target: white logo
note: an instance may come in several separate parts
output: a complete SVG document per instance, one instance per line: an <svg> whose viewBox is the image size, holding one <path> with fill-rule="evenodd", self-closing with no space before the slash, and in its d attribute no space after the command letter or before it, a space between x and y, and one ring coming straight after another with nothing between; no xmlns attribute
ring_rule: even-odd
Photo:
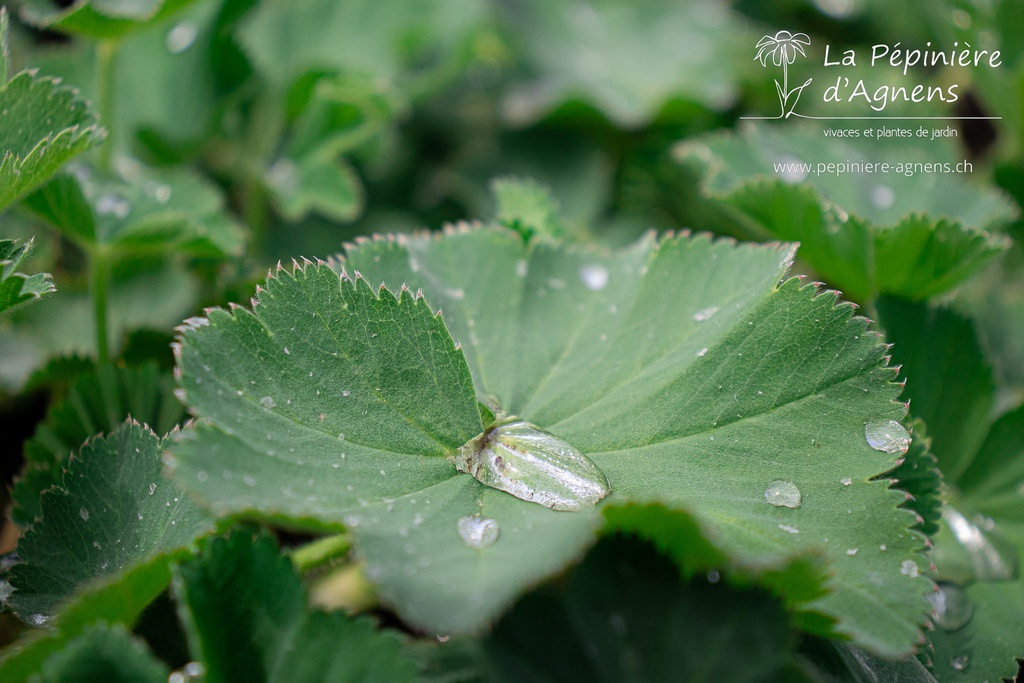
<svg viewBox="0 0 1024 683"><path fill-rule="evenodd" d="M775 66L781 66L783 70L783 80L782 84L775 80L781 107L781 113L777 118L788 118L793 112L803 90L811 83L813 79L808 79L801 85L790 90L788 86L788 66L794 63L798 53L802 56L807 57L803 47L811 45L809 35L802 33L793 34L788 31L782 30L773 35L765 35L757 44L758 52L754 59L759 61L766 67L770 57Z"/></svg>

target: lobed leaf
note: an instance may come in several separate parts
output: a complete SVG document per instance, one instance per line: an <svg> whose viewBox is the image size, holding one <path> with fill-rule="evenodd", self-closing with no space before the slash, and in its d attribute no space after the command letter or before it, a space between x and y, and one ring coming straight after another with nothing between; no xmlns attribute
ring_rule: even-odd
<svg viewBox="0 0 1024 683"><path fill-rule="evenodd" d="M899 463L899 446L877 451L865 440L867 422L900 420L906 412L877 334L834 295L781 279L793 255L788 246L742 247L701 237L646 239L614 255L541 241L526 245L516 233L498 229L453 230L441 237L365 241L347 251L344 268L423 291L444 313L444 324L404 288L397 296L313 264L271 276L252 311L214 311L184 327L178 354L183 399L203 422L179 435L168 457L178 479L219 513L246 513L316 527L346 524L384 600L413 625L440 633L474 631L496 616L524 588L564 566L592 542L598 519L594 512L554 512L459 476L445 457L482 430L475 400L485 398L571 443L604 471L613 491L606 504L657 503L687 511L735 563L777 567L793 556L823 552L834 568L826 590L801 591L818 630L846 635L887 657L909 652L919 637L931 583L921 575L922 538L910 529L917 515L900 507L907 497L876 478ZM480 551L459 539L458 520L477 514L494 520L500 529L499 542ZM770 505L765 494L778 479L793 483L803 495L799 509ZM448 333L466 345L459 354Z"/></svg>
<svg viewBox="0 0 1024 683"><path fill-rule="evenodd" d="M0 313L37 299L56 291L50 273L41 273L26 275L16 271L33 248L33 239L20 247L15 246L15 241L3 239L0 242Z"/></svg>
<svg viewBox="0 0 1024 683"><path fill-rule="evenodd" d="M100 143L106 134L75 90L58 84L58 79L39 78L32 72L25 71L18 74L7 83L0 85L0 150L0 210L51 177L60 166L76 155Z"/></svg>
<svg viewBox="0 0 1024 683"><path fill-rule="evenodd" d="M32 680L39 683L93 683L99 681L114 683L162 683L168 680L169 671L167 666L151 654L143 643L130 635L122 626L99 623L88 628L80 635L68 641L62 649L51 654L43 663L39 672Z"/></svg>
<svg viewBox="0 0 1024 683"><path fill-rule="evenodd" d="M925 171L923 164L958 164L954 150L933 140L925 159L918 148L882 148L882 156L873 141L826 140L816 129L788 127L784 132L765 125L743 127L738 134L719 134L680 144L676 151L678 160L704 169L704 191L733 209L763 235L801 242L801 257L850 296L867 299L884 292L920 300L949 290L991 262L1009 243L995 232L1018 214L1013 204L997 192L962 182L962 174ZM828 171L827 163L857 163L865 159L889 164L890 172L861 173Z"/></svg>

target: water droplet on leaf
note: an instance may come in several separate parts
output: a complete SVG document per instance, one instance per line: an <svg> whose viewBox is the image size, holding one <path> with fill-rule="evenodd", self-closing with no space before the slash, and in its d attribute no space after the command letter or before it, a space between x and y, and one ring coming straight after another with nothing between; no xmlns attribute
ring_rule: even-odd
<svg viewBox="0 0 1024 683"><path fill-rule="evenodd" d="M273 398L269 396L265 396L260 399L260 403L263 408L267 409L271 409L275 408L277 404Z"/></svg>
<svg viewBox="0 0 1024 683"><path fill-rule="evenodd" d="M919 577L919 568L916 562L912 560L904 560L901 566L901 574L914 578Z"/></svg>
<svg viewBox="0 0 1024 683"><path fill-rule="evenodd" d="M784 480L773 480L764 493L765 500L775 506L793 508L800 508L802 497L798 487L792 482Z"/></svg>
<svg viewBox="0 0 1024 683"><path fill-rule="evenodd" d="M548 432L519 418L510 416L496 421L482 433L462 446L454 457L456 469L461 472L468 473L487 486L504 491L520 499L537 503L556 510L578 510L593 506L611 491L603 472L588 458L571 445Z"/></svg>
<svg viewBox="0 0 1024 683"><path fill-rule="evenodd" d="M588 289L595 291L602 290L608 283L610 276L608 268L602 264L595 263L582 266L580 270L580 276L583 283Z"/></svg>
<svg viewBox="0 0 1024 683"><path fill-rule="evenodd" d="M950 666L954 669L958 671L963 671L967 669L969 664L969 659L967 655L960 655L962 656L955 657L950 660Z"/></svg>
<svg viewBox="0 0 1024 683"><path fill-rule="evenodd" d="M166 37L166 46L169 52L173 54L178 54L188 49L194 42L197 36L197 27L191 22L184 21L175 25L168 33Z"/></svg>
<svg viewBox="0 0 1024 683"><path fill-rule="evenodd" d="M83 520L84 521L88 521L90 516L89 512L86 508L82 507L79 511L80 516Z"/></svg>
<svg viewBox="0 0 1024 683"><path fill-rule="evenodd" d="M875 450L888 453L903 453L908 450L911 440L909 433L900 423L894 420L877 420L867 422L865 426L865 435L868 445Z"/></svg>
<svg viewBox="0 0 1024 683"><path fill-rule="evenodd" d="M472 548L481 549L491 546L498 540L500 531L497 522L492 519L480 517L461 517L458 522L458 533L466 545Z"/></svg>
<svg viewBox="0 0 1024 683"><path fill-rule="evenodd" d="M955 631L966 625L972 617L974 609L965 590L955 584L949 583L938 583L938 591L928 594L928 598L935 614L935 624L946 631Z"/></svg>
<svg viewBox="0 0 1024 683"><path fill-rule="evenodd" d="M695 322L702 322L707 320L714 316L718 312L719 308L716 306L710 306L695 313L692 317Z"/></svg>

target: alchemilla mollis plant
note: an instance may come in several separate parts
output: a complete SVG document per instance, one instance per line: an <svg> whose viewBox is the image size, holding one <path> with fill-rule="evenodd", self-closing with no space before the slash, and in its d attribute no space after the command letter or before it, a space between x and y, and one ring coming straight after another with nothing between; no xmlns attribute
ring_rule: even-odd
<svg viewBox="0 0 1024 683"><path fill-rule="evenodd" d="M756 8L713 1L572 3L435 0L384 9L378 3L205 0L21 1L0 10L0 408L7 433L0 589L0 679L7 681L799 681L809 683L1015 681L1024 651L1024 396L1021 109L1011 94L1024 66L1014 3L944 7L946 24L908 2L898 23L879 8ZM1006 68L965 85L991 128L963 127L964 138L903 145L824 137L816 122L739 120L746 110L816 112L810 85L817 40L867 41L851 25L890 41L966 40L998 41ZM836 158L955 160L971 157L974 174L799 174L778 164ZM804 25L807 11L823 13L812 32L776 29ZM783 69L783 85L764 78L767 60ZM804 86L786 90L797 54ZM950 73L922 70L914 77L943 83Z"/></svg>

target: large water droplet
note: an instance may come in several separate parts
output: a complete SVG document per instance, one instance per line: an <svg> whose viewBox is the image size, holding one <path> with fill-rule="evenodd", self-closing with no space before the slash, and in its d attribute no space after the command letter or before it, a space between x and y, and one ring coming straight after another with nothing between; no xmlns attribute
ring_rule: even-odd
<svg viewBox="0 0 1024 683"><path fill-rule="evenodd" d="M585 286L589 289L595 291L603 289L608 283L610 276L609 269L602 264L596 263L583 265L580 270L580 276Z"/></svg>
<svg viewBox="0 0 1024 683"><path fill-rule="evenodd" d="M459 535L467 546L476 549L482 549L493 545L498 539L500 531L498 524L495 520L482 517L461 517L457 525Z"/></svg>
<svg viewBox="0 0 1024 683"><path fill-rule="evenodd" d="M198 31L196 25L190 22L184 21L175 25L168 33L166 37L166 46L169 52L176 54L180 53L188 49L196 39Z"/></svg>
<svg viewBox="0 0 1024 683"><path fill-rule="evenodd" d="M799 508L801 504L802 498L799 488L792 482L785 480L773 480L764 493L765 500L775 506L793 508Z"/></svg>
<svg viewBox="0 0 1024 683"><path fill-rule="evenodd" d="M928 598L932 605L935 615L934 619L937 626L947 631L955 631L966 625L972 617L974 608L967 595L965 590L955 584L942 582L938 584L939 591L928 594Z"/></svg>
<svg viewBox="0 0 1024 683"><path fill-rule="evenodd" d="M865 435L868 445L875 450L888 453L902 453L908 450L911 440L909 433L900 423L894 420L875 420L866 422L865 429Z"/></svg>
<svg viewBox="0 0 1024 683"><path fill-rule="evenodd" d="M510 416L498 420L482 433L462 446L454 457L456 470L469 474L486 485L506 492L520 499L537 503L556 510L578 510L593 506L611 491L603 472L588 458L571 445L548 432L519 418Z"/></svg>

